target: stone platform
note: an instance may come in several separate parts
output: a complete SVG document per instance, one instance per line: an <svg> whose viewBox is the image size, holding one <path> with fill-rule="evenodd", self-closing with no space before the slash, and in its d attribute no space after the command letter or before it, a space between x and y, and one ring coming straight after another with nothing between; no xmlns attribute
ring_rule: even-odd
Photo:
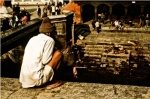
<svg viewBox="0 0 150 99"><path fill-rule="evenodd" d="M150 99L150 87L140 86L131 86L127 85L109 84L93 83L79 82L68 82L64 81L63 85L57 88L50 90L46 90L45 87L38 88L34 88L26 89L21 88L18 78L0 78L1 84L1 99Z"/></svg>

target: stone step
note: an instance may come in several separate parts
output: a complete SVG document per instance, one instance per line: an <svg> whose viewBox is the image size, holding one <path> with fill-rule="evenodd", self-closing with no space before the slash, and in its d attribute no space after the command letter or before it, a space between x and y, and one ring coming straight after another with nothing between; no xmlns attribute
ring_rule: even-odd
<svg viewBox="0 0 150 99"><path fill-rule="evenodd" d="M93 66L95 63L95 66L100 65L98 64L105 63L103 64L109 63L110 66L113 66L115 61L115 65L118 66L123 62L127 64L125 65L129 65L130 56L130 52L137 52L137 49L141 54L139 55L143 55L144 58L150 61L150 32L148 31L147 33L143 32L144 33L139 33L135 32L135 31L131 33L132 32L120 32L116 31L110 32L111 31L105 32L107 31L103 31L98 34L90 33L92 34L90 34L82 40L82 42L83 44L81 53L82 52L84 53L84 57L86 57L84 60L83 65L89 65L89 64ZM114 47L115 43L116 44L123 46L129 53L127 54L123 53L117 54L105 53L106 51L107 50ZM127 42L131 40L134 40L140 42L140 44L136 47ZM89 57L90 59L90 60L88 59ZM141 49L141 53L140 51Z"/></svg>
<svg viewBox="0 0 150 99"><path fill-rule="evenodd" d="M102 55L102 52L98 51L100 52L96 51L86 51L84 52L84 56L87 55L93 55L98 56Z"/></svg>
<svg viewBox="0 0 150 99"><path fill-rule="evenodd" d="M97 55L98 54L91 55L93 54L86 54L85 52L84 57L100 57L101 59L101 54Z"/></svg>
<svg viewBox="0 0 150 99"><path fill-rule="evenodd" d="M133 32L141 33L145 33L150 32L150 29L148 28L143 28L131 27L123 26L123 30L117 30L115 26L110 26L112 25L106 26L107 25L102 25L101 27L101 31L105 31L114 32L126 32L135 33Z"/></svg>
<svg viewBox="0 0 150 99"><path fill-rule="evenodd" d="M119 58L114 57L116 58L112 57L102 57L104 56L98 57L93 57L87 56L86 58L85 56L82 63L84 67L84 64L86 66L90 66L88 65L93 66L95 66L103 64L109 64L109 66L113 66L116 65L117 67L123 62L125 62L128 66L129 64L129 58L130 57L126 56L123 58L124 57L121 58L117 57Z"/></svg>

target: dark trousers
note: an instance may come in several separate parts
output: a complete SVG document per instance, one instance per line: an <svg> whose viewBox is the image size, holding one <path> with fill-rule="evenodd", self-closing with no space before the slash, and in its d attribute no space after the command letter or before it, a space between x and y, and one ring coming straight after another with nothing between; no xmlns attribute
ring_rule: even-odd
<svg viewBox="0 0 150 99"><path fill-rule="evenodd" d="M100 29L99 31L100 27L96 27L96 30L98 34L100 31Z"/></svg>

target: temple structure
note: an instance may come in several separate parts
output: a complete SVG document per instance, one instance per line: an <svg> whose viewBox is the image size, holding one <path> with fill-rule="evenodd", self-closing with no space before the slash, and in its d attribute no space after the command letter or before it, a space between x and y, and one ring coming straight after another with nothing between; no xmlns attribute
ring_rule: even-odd
<svg viewBox="0 0 150 99"><path fill-rule="evenodd" d="M113 20L118 19L126 19L133 20L137 18L141 15L144 14L142 15L150 14L150 1L107 1L109 0L103 1L94 0L89 1L79 0L12 0L12 4L15 4L19 3L19 5L26 5L35 4L35 5L39 4L43 4L51 2L55 2L55 4L56 6L58 2L62 2L62 5L65 1L68 4L63 7L63 10L69 10L74 12L75 14L75 19L77 23L84 22L91 20L94 18L97 19L99 13L100 14L105 14L105 19L109 19Z"/></svg>
<svg viewBox="0 0 150 99"><path fill-rule="evenodd" d="M20 5L24 4L22 5L27 4L42 4L54 2L57 3L58 2L62 2L63 4L63 0L12 0L12 4L15 4L19 3Z"/></svg>

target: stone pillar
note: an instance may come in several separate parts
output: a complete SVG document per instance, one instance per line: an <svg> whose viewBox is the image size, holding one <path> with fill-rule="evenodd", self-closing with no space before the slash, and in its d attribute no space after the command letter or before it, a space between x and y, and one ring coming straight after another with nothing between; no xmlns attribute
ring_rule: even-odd
<svg viewBox="0 0 150 99"><path fill-rule="evenodd" d="M94 6L95 18L96 20L97 18L98 15L97 14L97 6Z"/></svg>
<svg viewBox="0 0 150 99"><path fill-rule="evenodd" d="M13 4L15 1L16 0L12 0Z"/></svg>
<svg viewBox="0 0 150 99"><path fill-rule="evenodd" d="M76 44L75 43L74 30L74 26L75 24L73 22L71 29L72 27L72 45Z"/></svg>
<svg viewBox="0 0 150 99"><path fill-rule="evenodd" d="M127 15L128 9L128 5L125 5L125 15Z"/></svg>
<svg viewBox="0 0 150 99"><path fill-rule="evenodd" d="M81 23L83 23L82 12L82 7L83 6L79 5L80 7L80 11L81 15L80 13Z"/></svg>
<svg viewBox="0 0 150 99"><path fill-rule="evenodd" d="M58 2L58 0L53 1L55 2L55 6L57 6Z"/></svg>
<svg viewBox="0 0 150 99"><path fill-rule="evenodd" d="M112 12L112 5L109 6L110 10L110 12L109 10L111 16Z"/></svg>
<svg viewBox="0 0 150 99"><path fill-rule="evenodd" d="M144 14L144 6L141 6L141 14Z"/></svg>
<svg viewBox="0 0 150 99"><path fill-rule="evenodd" d="M109 13L110 13L108 18L110 19L108 20L112 20L112 6L114 5L109 5Z"/></svg>

